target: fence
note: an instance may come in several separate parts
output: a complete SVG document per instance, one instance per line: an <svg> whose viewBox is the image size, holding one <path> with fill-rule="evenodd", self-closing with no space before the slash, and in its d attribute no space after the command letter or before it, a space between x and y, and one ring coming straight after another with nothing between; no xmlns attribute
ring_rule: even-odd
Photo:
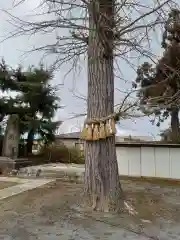
<svg viewBox="0 0 180 240"><path fill-rule="evenodd" d="M121 143L116 146L118 164L119 170L119 175L134 176L140 177L141 176L148 177L167 178L176 179L180 179L180 145L172 144L138 143Z"/></svg>

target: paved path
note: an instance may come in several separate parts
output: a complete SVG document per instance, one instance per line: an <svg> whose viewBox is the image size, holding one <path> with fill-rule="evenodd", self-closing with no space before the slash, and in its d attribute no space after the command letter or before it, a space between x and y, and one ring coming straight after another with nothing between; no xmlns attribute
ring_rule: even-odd
<svg viewBox="0 0 180 240"><path fill-rule="evenodd" d="M84 172L85 168L84 165L78 164L69 164L57 163L55 164L47 164L35 166L27 167L27 168L35 170L33 171L38 171L36 170L41 169L43 171L61 171L66 169L67 170L71 169L73 170L77 170L83 172Z"/></svg>
<svg viewBox="0 0 180 240"><path fill-rule="evenodd" d="M72 171L70 172L75 172L84 173L85 169L84 165L68 164L56 163L58 164L48 164L37 166L35 166L29 167L35 170L33 171L38 171L36 170L40 169L45 172L46 171L53 171L57 172L64 171L68 172Z"/></svg>
<svg viewBox="0 0 180 240"><path fill-rule="evenodd" d="M15 182L16 182L19 184L14 186L6 188L0 190L0 200L13 196L14 196L23 192L34 189L51 182L55 180L51 179L25 179L4 177L0 177L0 181Z"/></svg>
<svg viewBox="0 0 180 240"><path fill-rule="evenodd" d="M39 170L41 171L40 176L42 178L57 178L63 180L69 180L73 181L82 182L84 178L84 175L85 169L84 165L68 164L56 163L58 164L48 164L35 166L25 167L27 168L22 168L20 173L17 175L20 177L28 177L28 172L33 174Z"/></svg>

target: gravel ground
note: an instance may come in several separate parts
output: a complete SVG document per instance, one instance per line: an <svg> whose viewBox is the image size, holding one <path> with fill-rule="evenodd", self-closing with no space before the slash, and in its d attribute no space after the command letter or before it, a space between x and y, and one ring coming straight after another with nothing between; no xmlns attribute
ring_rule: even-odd
<svg viewBox="0 0 180 240"><path fill-rule="evenodd" d="M4 189L5 188L17 185L19 183L10 182L6 182L0 181L0 190Z"/></svg>
<svg viewBox="0 0 180 240"><path fill-rule="evenodd" d="M1 201L0 218L0 239L7 240L33 240L37 239L42 240L91 240L102 239L121 240L119 239L136 240L159 239L163 240L170 239L180 239L180 186L176 185L172 186L155 184L144 182L126 180L122 180L122 184L127 198L133 205L139 213L138 216L134 217L124 214L117 215L97 213L93 213L87 210L85 212L78 204L83 188L82 184L68 183L57 181L36 189L5 200Z"/></svg>

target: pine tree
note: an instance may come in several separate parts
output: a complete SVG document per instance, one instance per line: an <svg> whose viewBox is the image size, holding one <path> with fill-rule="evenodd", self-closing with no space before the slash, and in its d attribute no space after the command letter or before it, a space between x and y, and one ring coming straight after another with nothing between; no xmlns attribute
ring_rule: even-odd
<svg viewBox="0 0 180 240"><path fill-rule="evenodd" d="M9 68L2 60L0 75L0 88L2 92L7 91L11 92L15 90L17 94L15 98L9 97L2 97L0 100L0 105L1 121L3 121L4 117L9 115L16 114L19 116L20 122L20 133L23 134L27 133L28 136L27 141L27 153L32 153L32 147L35 134L39 134L43 139L45 143L47 143L54 140L54 132L61 122L53 122L52 119L55 113L59 107L59 102L60 100L56 93L57 87L53 87L50 85L50 81L53 77L50 71L46 70L41 64L38 68L31 67L25 73L21 67L14 70Z"/></svg>
<svg viewBox="0 0 180 240"><path fill-rule="evenodd" d="M163 57L154 65L147 62L143 63L137 70L137 76L136 83L133 87L137 87L137 83L141 89L138 93L138 97L140 98L143 110L148 110L152 111L156 118L153 121L157 120L157 126L160 126L160 123L167 119L170 115L171 121L171 140L175 142L179 142L180 138L179 121L180 97L179 99L180 81L180 11L174 8L169 14L169 16L165 24L163 36L162 46L164 50Z"/></svg>

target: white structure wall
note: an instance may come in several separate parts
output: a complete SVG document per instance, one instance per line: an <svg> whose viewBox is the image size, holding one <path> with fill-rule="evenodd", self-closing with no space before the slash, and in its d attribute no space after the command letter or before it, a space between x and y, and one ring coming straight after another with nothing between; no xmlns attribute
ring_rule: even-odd
<svg viewBox="0 0 180 240"><path fill-rule="evenodd" d="M116 143L117 161L118 159L119 173L120 175L133 176L138 177L138 176L163 178L180 179L180 145L174 144L168 144L157 142L134 142L128 141L130 142L122 142ZM71 138L67 139L58 139L56 143L63 143L69 147L75 146L81 144L85 144L81 140L74 138L75 139Z"/></svg>
<svg viewBox="0 0 180 240"><path fill-rule="evenodd" d="M127 145L117 145L116 147L118 164L119 168L119 175L134 176L139 177L137 176L152 177L163 178L180 179L180 147L171 145L160 146L162 145L149 146L137 144L130 144L129 147L127 143Z"/></svg>

